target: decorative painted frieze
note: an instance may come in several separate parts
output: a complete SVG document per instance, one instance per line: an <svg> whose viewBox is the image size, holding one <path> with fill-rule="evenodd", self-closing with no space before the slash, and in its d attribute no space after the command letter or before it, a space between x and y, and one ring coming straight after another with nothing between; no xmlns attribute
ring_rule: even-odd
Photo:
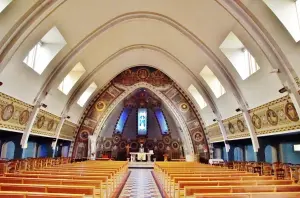
<svg viewBox="0 0 300 198"><path fill-rule="evenodd" d="M255 129L257 136L262 135L275 133L299 131L300 127L300 122L299 117L293 104L289 96L285 96L283 97L265 104L250 110L251 119ZM226 129L228 138L229 140L246 137L250 137L242 114L240 114L229 118L223 121ZM208 134L210 138L210 142L214 142L223 140L222 136L216 123L207 127Z"/></svg>

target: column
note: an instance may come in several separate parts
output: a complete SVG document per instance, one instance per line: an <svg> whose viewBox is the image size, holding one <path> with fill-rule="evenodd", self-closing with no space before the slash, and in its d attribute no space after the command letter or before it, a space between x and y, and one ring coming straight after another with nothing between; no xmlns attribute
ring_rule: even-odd
<svg viewBox="0 0 300 198"><path fill-rule="evenodd" d="M55 154L55 151L58 139L60 135L61 130L63 126L64 122L66 118L64 114L61 118L59 123L56 129L55 134L55 140L53 141L51 147L52 145L53 155L52 154L53 158Z"/></svg>
<svg viewBox="0 0 300 198"><path fill-rule="evenodd" d="M223 124L222 120L218 120L218 124L222 135L223 137L225 148L227 155L230 149L230 145L228 143L227 134L224 124Z"/></svg>
<svg viewBox="0 0 300 198"><path fill-rule="evenodd" d="M256 134L255 129L252 123L251 118L247 110L244 110L243 113L244 118L250 135L253 147L254 152L257 153L259 148L259 144L258 139Z"/></svg>
<svg viewBox="0 0 300 198"><path fill-rule="evenodd" d="M37 103L34 107L31 113L27 124L23 133L22 138L20 144L23 150L22 153L22 159L24 156L24 152L27 147L28 140L31 133L32 128L35 120L40 109L41 105L40 103Z"/></svg>

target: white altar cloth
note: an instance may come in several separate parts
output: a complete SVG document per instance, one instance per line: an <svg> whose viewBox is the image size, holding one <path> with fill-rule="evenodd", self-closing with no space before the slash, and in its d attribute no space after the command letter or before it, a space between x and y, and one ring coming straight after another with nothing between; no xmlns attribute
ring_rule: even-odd
<svg viewBox="0 0 300 198"><path fill-rule="evenodd" d="M135 162L136 161L136 157L137 155L137 160L142 161L146 160L146 155L147 157L147 161L150 162L151 160L151 155L153 155L153 153L139 152L130 152L131 158L131 162Z"/></svg>
<svg viewBox="0 0 300 198"><path fill-rule="evenodd" d="M220 163L220 162L224 162L224 160L222 159L209 159L209 164Z"/></svg>

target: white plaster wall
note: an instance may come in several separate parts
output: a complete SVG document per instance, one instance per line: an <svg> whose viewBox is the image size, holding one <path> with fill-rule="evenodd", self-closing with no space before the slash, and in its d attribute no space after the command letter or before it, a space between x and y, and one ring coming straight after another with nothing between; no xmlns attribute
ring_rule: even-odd
<svg viewBox="0 0 300 198"><path fill-rule="evenodd" d="M277 91L283 87L279 79L276 74L271 74L270 72L272 69L270 63L263 53L257 45L244 29L239 26L235 26L233 30L234 34L238 37L250 53L255 59L258 64L260 68L257 72L253 74L244 80L238 79L235 78L247 102L248 102L249 108L253 108L271 101L284 96Z"/></svg>
<svg viewBox="0 0 300 198"><path fill-rule="evenodd" d="M39 40L54 26L53 22L49 21L38 30L33 31L31 35L27 39L20 47L9 62L5 68L1 74L0 72L0 78L4 85L0 87L0 91L23 101L30 104L33 104L33 102L43 84L47 79L47 78L59 61L66 53L70 49L66 46L55 56L41 75L37 73L23 62L28 53ZM52 111L57 112L57 109Z"/></svg>
<svg viewBox="0 0 300 198"><path fill-rule="evenodd" d="M24 0L18 1L20 0L13 0L0 14L0 40L3 39L3 38L13 26L16 21L21 18L22 15L26 13L26 11L37 1L33 0L29 0L23 1Z"/></svg>
<svg viewBox="0 0 300 198"><path fill-rule="evenodd" d="M251 1L251 3L249 3L248 8L257 18L262 23L264 27L271 35L278 45L279 49L283 51L283 52L290 62L293 68L300 77L300 69L299 65L300 59L299 55L300 53L300 47L295 41L286 29L275 15L263 1Z"/></svg>
<svg viewBox="0 0 300 198"><path fill-rule="evenodd" d="M266 4L274 13L282 23L296 41L300 41L300 36L299 21L297 13L296 3L294 3L298 0L275 0L277 1L271 0L263 0Z"/></svg>
<svg viewBox="0 0 300 198"><path fill-rule="evenodd" d="M216 103L219 111L220 111L222 118L223 119L224 119L228 118L237 114L237 112L235 111L239 106L236 99L235 98L232 94L233 93L227 93L216 99Z"/></svg>
<svg viewBox="0 0 300 198"><path fill-rule="evenodd" d="M67 98L65 94L57 89L52 89L48 94L43 103L45 103L47 106L48 104L47 111L54 114L60 116L64 107L66 103L68 98Z"/></svg>
<svg viewBox="0 0 300 198"><path fill-rule="evenodd" d="M72 104L72 107L68 113L68 114L71 118L70 117L70 121L76 124L78 123L83 113L84 109L85 108L80 107L76 102L73 106Z"/></svg>
<svg viewBox="0 0 300 198"><path fill-rule="evenodd" d="M202 118L205 125L206 126L208 126L214 124L213 119L215 119L216 118L214 114L211 109L212 108L207 107L203 108L200 112L200 114Z"/></svg>

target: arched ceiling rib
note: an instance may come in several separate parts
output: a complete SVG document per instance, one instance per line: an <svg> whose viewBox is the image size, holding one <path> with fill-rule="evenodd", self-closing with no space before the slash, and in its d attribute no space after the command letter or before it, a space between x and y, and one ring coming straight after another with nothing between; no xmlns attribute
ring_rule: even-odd
<svg viewBox="0 0 300 198"><path fill-rule="evenodd" d="M58 0L54 1L50 0L39 0L34 3L27 11L16 21L6 21L7 24L13 25L9 30L2 38L0 45L0 74L7 64L10 59L18 49L19 47L25 40L38 26L40 24L53 12L61 5L67 0ZM25 8L24 7L32 5L27 2L23 1L12 1L13 6ZM19 10L18 12L13 13L17 15L22 14ZM13 20L14 20L14 17L9 17Z"/></svg>
<svg viewBox="0 0 300 198"><path fill-rule="evenodd" d="M45 93L49 92L52 87L57 75L74 56L83 48L87 45L100 34L104 32L108 29L122 22L136 18L144 18L153 20L157 20L165 23L169 25L177 30L188 38L204 52L208 57L210 59L216 64L216 70L220 73L218 74L222 76L226 79L231 91L238 101L243 109L247 109L247 103L243 97L241 92L231 76L225 66L218 58L208 47L205 43L201 41L198 37L182 25L181 24L166 16L157 13L147 12L134 12L118 16L112 19L101 26L91 33L74 48L70 52L59 64L48 78L48 79L44 84L41 90L37 96L36 101L40 101L45 97Z"/></svg>
<svg viewBox="0 0 300 198"><path fill-rule="evenodd" d="M144 82L139 82L141 83L137 83L130 87L124 92L110 105L109 109L106 110L106 113L99 123L98 123L93 135L97 136L101 135L101 129L111 113L118 104L131 93L140 88L145 88L145 87L155 94L155 95L161 99L167 107L169 111L170 111L181 128L182 132L183 133L179 133L180 136L183 143L183 146L186 154L194 154L194 150L192 140L190 135L189 132L187 124L182 117L176 110L176 109L170 100L163 94L157 90L156 91L156 87Z"/></svg>
<svg viewBox="0 0 300 198"><path fill-rule="evenodd" d="M92 1L88 4L80 0L65 1L61 0L45 9L40 11L40 16L36 15L32 25L25 25L26 30L16 31L16 35L23 33L21 37L17 36L12 50L7 54L0 54L8 58L13 55L12 51L19 49L18 59L13 60L8 66L17 65L21 58L20 54L28 53L27 44L32 47L33 40L37 41L39 35L53 25L57 26L68 42L68 46L52 61L42 77L43 79L38 83L33 83L28 85L39 84L30 92L34 92L41 86L40 92L36 95L36 99L44 100L44 95L51 90L51 96L46 96L47 103L52 98L59 98L57 94L53 91L67 72L78 61L83 61L89 73L93 73L96 66L104 63L107 58L123 48L140 44L157 47L168 52L167 56L180 65L185 65L187 70L181 70L193 80L180 83L194 82L199 90L203 88L202 95L207 98L207 95L217 108L222 109L227 100L232 100L235 96L237 103L233 102L230 107L232 111L240 105L246 109L248 100L252 92L245 94L248 85L241 87L232 75L233 66L220 51L218 47L229 32L236 26L242 27L233 16L232 10L222 8L220 1L203 0L203 1L192 0L188 4L180 1L165 2L155 1L143 2L135 1L131 3L118 1L118 8L115 1ZM205 64L209 66L224 85L227 93L235 95L216 100L208 88L199 76L199 72ZM75 101L78 96L88 84L83 81L76 84L72 97L66 96L65 102ZM150 33L152 28L157 32L154 36L165 38L166 41L162 42L151 40L151 36L141 39L143 32L147 27L141 24L147 24ZM161 61L154 62L128 61L124 58L124 63L116 70L121 71L126 67L138 64L149 64L155 66ZM271 79L277 83L271 90L277 90L278 81L275 77ZM137 57L143 53L141 48L135 51ZM102 77L101 73L108 70L101 68L97 77ZM89 53L94 46L95 53ZM5 66L7 62L3 61L1 66ZM127 38L136 36L136 40ZM280 95L274 93L274 98ZM136 32L142 32L138 36ZM170 74L170 70L164 73ZM101 53L98 57L96 52ZM61 101L58 105L63 106ZM253 86L250 91L255 90ZM268 74L264 69L263 73ZM240 31L245 31L243 27ZM30 16L27 20L31 20Z"/></svg>
<svg viewBox="0 0 300 198"><path fill-rule="evenodd" d="M83 91L83 87L87 87L93 80L92 81L99 71L103 67L111 61L121 55L127 52L128 51L141 49L140 50L146 49L144 50L152 50L161 53L173 61L181 67L182 71L184 71L192 78L195 83L196 81L198 86L199 85L201 93L208 105L212 108L214 112L218 112L216 105L212 96L202 83L187 66L176 57L166 50L159 47L153 45L143 44L135 44L137 45L133 45L125 47L119 50L113 54L111 55L103 61L88 74L76 88L69 99L67 103L66 108L67 109L76 101ZM168 72L164 68L163 66L159 69L165 73ZM178 79L173 79L174 81L178 83ZM160 67L158 66L152 65L152 67ZM124 67L123 69L124 71L128 68Z"/></svg>

